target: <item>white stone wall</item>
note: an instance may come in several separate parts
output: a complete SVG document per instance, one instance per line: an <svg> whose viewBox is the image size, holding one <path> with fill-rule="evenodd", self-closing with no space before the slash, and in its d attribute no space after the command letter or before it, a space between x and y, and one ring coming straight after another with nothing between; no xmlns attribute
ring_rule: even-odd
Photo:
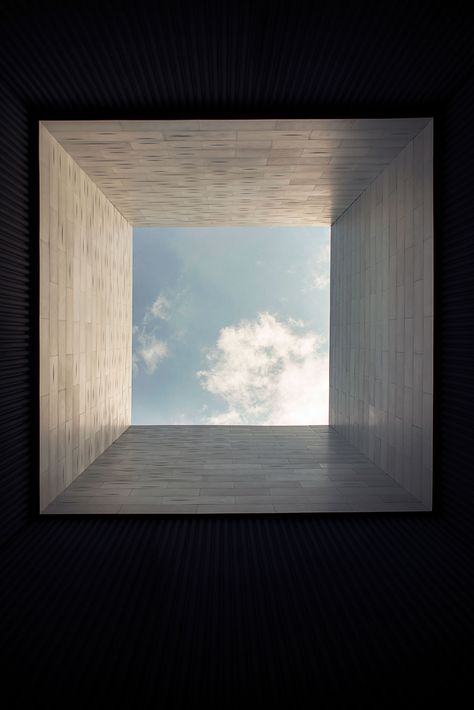
<svg viewBox="0 0 474 710"><path fill-rule="evenodd" d="M332 226L331 238L330 375L329 423L427 506L431 506L432 488L433 338L433 164L432 141L433 121L427 125Z"/></svg>
<svg viewBox="0 0 474 710"><path fill-rule="evenodd" d="M66 487L131 424L132 234L132 227L66 152L40 123L39 131L40 187L40 506L41 510Z"/></svg>
<svg viewBox="0 0 474 710"><path fill-rule="evenodd" d="M411 118L279 119L104 121L48 121L45 126L120 211L135 226L153 226L288 225L327 225L334 221L427 123L428 117Z"/></svg>

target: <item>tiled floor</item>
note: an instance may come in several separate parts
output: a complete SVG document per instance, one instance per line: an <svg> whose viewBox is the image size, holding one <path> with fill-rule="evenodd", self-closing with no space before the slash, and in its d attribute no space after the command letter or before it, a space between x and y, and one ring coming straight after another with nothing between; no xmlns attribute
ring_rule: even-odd
<svg viewBox="0 0 474 710"><path fill-rule="evenodd" d="M132 426L43 511L48 514L81 513L173 513L272 513L303 512L346 512L427 510L423 505L328 426L265 427L209 426Z"/></svg>

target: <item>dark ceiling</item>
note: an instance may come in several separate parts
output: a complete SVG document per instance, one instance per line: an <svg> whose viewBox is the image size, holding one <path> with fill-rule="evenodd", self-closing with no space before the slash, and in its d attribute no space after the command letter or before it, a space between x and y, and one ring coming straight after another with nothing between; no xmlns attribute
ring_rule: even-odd
<svg viewBox="0 0 474 710"><path fill-rule="evenodd" d="M465 13L446 10L446 3L432 2L360 3L280 1L200 2L104 2L41 2L33 4L2 3L2 82L29 104L62 114L77 111L116 118L118 110L138 116L149 112L184 116L255 115L346 115L350 111L401 114L450 99L472 75L473 60L472 24Z"/></svg>

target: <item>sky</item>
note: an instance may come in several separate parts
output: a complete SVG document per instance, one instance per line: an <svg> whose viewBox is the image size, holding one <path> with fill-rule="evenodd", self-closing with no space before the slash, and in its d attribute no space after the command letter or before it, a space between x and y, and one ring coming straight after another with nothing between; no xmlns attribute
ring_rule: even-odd
<svg viewBox="0 0 474 710"><path fill-rule="evenodd" d="M297 425L326 424L328 420L329 272L329 227L189 227L183 228L135 228L133 236L133 355L132 424L150 424Z"/></svg>

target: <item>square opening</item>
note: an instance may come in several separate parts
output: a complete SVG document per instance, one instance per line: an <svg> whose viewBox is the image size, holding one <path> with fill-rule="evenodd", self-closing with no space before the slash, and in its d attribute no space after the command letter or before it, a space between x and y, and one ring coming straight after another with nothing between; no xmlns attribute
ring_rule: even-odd
<svg viewBox="0 0 474 710"><path fill-rule="evenodd" d="M206 513L354 512L431 509L432 479L432 366L433 292L432 119L318 119L304 120L44 122L40 124L40 495L42 513ZM287 312L284 318L270 305L254 317L237 316L219 329L220 338L207 345L209 358L198 377L210 395L220 396L225 406L210 414L203 410L200 422L131 425L132 371L150 371L169 356L170 345L158 337L159 325L166 329L172 298L162 282L132 328L132 227L138 240L151 227L169 235L183 229L225 233L267 230L275 236L275 253L263 260L263 268L275 259L278 233L316 232L331 229L329 372L329 423L319 424L300 420L296 401L314 403L314 341L298 332L300 318ZM286 339L292 371L283 378L277 400L264 399L273 378L261 379L276 343ZM253 371L237 353L256 358L254 343L266 333L259 357L270 357ZM275 401L288 419L271 419ZM239 284L238 252L234 253L235 287ZM244 274L239 275L243 294L251 301Z"/></svg>
<svg viewBox="0 0 474 710"><path fill-rule="evenodd" d="M133 240L133 357L132 424L207 425L327 425L329 397L329 229L325 227L247 227L135 228Z"/></svg>

